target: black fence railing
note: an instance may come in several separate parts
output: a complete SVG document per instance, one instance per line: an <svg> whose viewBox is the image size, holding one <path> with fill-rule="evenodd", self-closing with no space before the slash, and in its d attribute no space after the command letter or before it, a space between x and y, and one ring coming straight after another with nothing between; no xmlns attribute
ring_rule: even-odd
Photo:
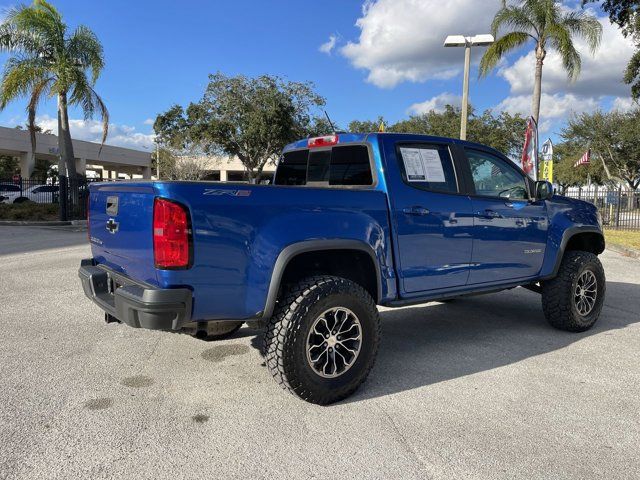
<svg viewBox="0 0 640 480"><path fill-rule="evenodd" d="M39 204L56 204L60 206L60 220L77 220L86 219L87 215L86 209L87 205L88 185L93 182L110 181L106 179L88 179L80 176L75 179L62 176L43 179L25 179L15 176L8 179L0 179L0 203L11 204L18 204L26 202L31 202Z"/></svg>
<svg viewBox="0 0 640 480"><path fill-rule="evenodd" d="M587 201L594 204L598 209L603 219L604 227L613 229L639 231L640 229L640 192L626 190L621 187L613 188L598 186L592 186L588 187L573 187L568 189L564 194L566 196Z"/></svg>

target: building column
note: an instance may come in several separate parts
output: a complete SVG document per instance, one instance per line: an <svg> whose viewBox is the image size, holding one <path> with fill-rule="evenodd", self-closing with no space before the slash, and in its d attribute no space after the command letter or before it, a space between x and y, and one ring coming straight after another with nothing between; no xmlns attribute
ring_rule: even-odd
<svg viewBox="0 0 640 480"><path fill-rule="evenodd" d="M151 174L152 174L150 165L142 168L142 173L143 179L151 179Z"/></svg>
<svg viewBox="0 0 640 480"><path fill-rule="evenodd" d="M31 152L24 152L20 154L19 161L21 178L29 179L34 170L35 166L35 155Z"/></svg>
<svg viewBox="0 0 640 480"><path fill-rule="evenodd" d="M226 182L227 180L227 170L225 169L221 169L220 172L220 181L222 182Z"/></svg>
<svg viewBox="0 0 640 480"><path fill-rule="evenodd" d="M76 173L81 175L86 177L86 159L82 158L77 158L75 159Z"/></svg>

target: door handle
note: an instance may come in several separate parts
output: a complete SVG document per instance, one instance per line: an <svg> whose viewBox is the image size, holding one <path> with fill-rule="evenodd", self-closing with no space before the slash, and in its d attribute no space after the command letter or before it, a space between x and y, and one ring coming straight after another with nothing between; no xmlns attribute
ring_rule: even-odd
<svg viewBox="0 0 640 480"><path fill-rule="evenodd" d="M421 216L427 215L431 212L429 210L423 207L418 206L415 206L411 207L403 208L402 212L406 214L412 215L416 215Z"/></svg>
<svg viewBox="0 0 640 480"><path fill-rule="evenodd" d="M495 211L490 209L486 209L482 212L479 212L478 216L482 218L491 219L498 218L502 218L502 215Z"/></svg>

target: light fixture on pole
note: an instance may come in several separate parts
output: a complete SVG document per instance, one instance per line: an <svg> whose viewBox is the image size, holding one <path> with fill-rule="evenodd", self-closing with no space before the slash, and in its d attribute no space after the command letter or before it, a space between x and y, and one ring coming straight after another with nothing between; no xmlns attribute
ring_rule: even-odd
<svg viewBox="0 0 640 480"><path fill-rule="evenodd" d="M453 35L447 36L444 43L444 47L465 47L465 56L462 105L460 138L466 141L466 136L468 113L469 70L470 68L470 51L472 46L486 46L491 45L494 41L493 35L489 34L480 34L475 36Z"/></svg>

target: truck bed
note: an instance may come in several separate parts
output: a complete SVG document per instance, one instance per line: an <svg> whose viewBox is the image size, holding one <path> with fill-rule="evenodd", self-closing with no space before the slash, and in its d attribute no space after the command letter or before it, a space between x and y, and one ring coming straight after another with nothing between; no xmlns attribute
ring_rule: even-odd
<svg viewBox="0 0 640 480"><path fill-rule="evenodd" d="M194 292L192 320L239 319L256 318L264 310L270 281L278 255L289 245L303 240L350 239L366 242L375 253L382 267L392 266L387 198L384 192L372 189L341 189L176 181L172 182L124 182L95 184L90 187L89 222L91 244L94 261L131 278L161 288L190 288ZM188 208L193 238L193 267L181 270L163 270L154 267L152 231L153 204L156 197L164 197L180 203ZM115 215L107 213L107 202L117 196L118 210ZM117 231L112 233L107 229L110 219L117 224Z"/></svg>

